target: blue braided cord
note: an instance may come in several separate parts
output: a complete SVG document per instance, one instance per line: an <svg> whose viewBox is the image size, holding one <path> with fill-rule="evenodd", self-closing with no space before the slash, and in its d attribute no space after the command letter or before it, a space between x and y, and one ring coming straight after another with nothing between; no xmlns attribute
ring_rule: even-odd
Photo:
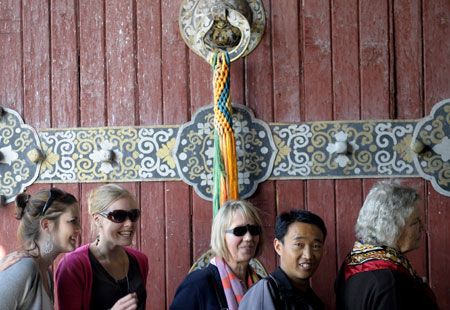
<svg viewBox="0 0 450 310"><path fill-rule="evenodd" d="M230 60L228 52L225 52L225 57L227 65L230 66Z"/></svg>
<svg viewBox="0 0 450 310"><path fill-rule="evenodd" d="M230 82L228 78L224 86L224 88L219 98L218 103L218 107L225 117L229 123L232 128L232 118L231 114L226 105L227 100L228 100L230 88Z"/></svg>
<svg viewBox="0 0 450 310"><path fill-rule="evenodd" d="M231 113L226 105L227 102L229 98L230 90L230 72L229 72L223 89L219 97L219 99L217 103L217 106L226 119L232 129L233 130ZM229 68L230 66L230 60L228 52L225 52L225 59L228 66ZM215 53L213 61L214 65L215 65L219 54Z"/></svg>

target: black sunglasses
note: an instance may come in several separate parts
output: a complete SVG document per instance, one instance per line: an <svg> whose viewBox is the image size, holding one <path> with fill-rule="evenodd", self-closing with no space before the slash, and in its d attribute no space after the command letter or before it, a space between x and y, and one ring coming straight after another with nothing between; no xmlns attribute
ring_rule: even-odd
<svg viewBox="0 0 450 310"><path fill-rule="evenodd" d="M51 188L50 191L50 195L44 206L42 210L42 216L44 216L47 211L55 199L56 200L60 200L65 198L68 194L63 191L56 188Z"/></svg>
<svg viewBox="0 0 450 310"><path fill-rule="evenodd" d="M228 233L232 233L236 236L239 237L244 236L247 232L248 231L253 236L257 236L261 234L261 226L257 225L250 225L248 224L244 226L238 226L232 229L227 230L224 232Z"/></svg>
<svg viewBox="0 0 450 310"><path fill-rule="evenodd" d="M140 210L136 209L134 209L130 211L123 210L105 211L98 213L103 216L109 220L115 223L121 223L125 222L128 217L132 222L136 222L138 219L140 215Z"/></svg>

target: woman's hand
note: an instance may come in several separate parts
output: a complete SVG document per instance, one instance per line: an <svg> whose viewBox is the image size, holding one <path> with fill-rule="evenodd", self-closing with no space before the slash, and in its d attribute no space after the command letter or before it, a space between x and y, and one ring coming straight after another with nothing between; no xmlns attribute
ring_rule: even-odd
<svg viewBox="0 0 450 310"><path fill-rule="evenodd" d="M136 293L130 293L117 301L111 309L112 310L132 310L137 309L138 303L138 301Z"/></svg>
<svg viewBox="0 0 450 310"><path fill-rule="evenodd" d="M31 256L26 253L27 252L21 251L15 251L6 255L0 259L0 272L8 268L18 262L21 258L27 257Z"/></svg>

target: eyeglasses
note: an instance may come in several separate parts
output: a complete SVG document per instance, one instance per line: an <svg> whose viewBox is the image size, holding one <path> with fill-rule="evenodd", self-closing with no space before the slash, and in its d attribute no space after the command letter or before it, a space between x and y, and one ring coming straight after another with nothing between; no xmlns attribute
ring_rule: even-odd
<svg viewBox="0 0 450 310"><path fill-rule="evenodd" d="M44 216L47 211L55 199L56 200L60 200L66 197L68 194L56 188L51 188L50 191L50 195L44 206L42 210L42 216Z"/></svg>
<svg viewBox="0 0 450 310"><path fill-rule="evenodd" d="M128 217L132 222L136 222L138 219L140 215L140 210L136 209L134 209L130 211L123 210L105 211L98 213L103 216L109 220L115 223L121 223L125 222Z"/></svg>
<svg viewBox="0 0 450 310"><path fill-rule="evenodd" d="M239 237L244 236L247 232L248 231L253 236L257 236L261 234L261 226L257 225L250 225L248 224L244 226L238 226L232 229L227 230L224 232L228 233L232 233L236 236Z"/></svg>

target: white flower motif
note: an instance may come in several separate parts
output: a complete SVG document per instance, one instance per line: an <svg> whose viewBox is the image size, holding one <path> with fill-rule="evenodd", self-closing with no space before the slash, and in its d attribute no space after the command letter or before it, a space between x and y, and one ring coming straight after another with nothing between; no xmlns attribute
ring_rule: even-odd
<svg viewBox="0 0 450 310"><path fill-rule="evenodd" d="M249 122L245 120L241 121L243 122L239 121L234 122L234 127L233 125L236 134L239 134L241 132L245 133L249 132L248 123Z"/></svg>
<svg viewBox="0 0 450 310"><path fill-rule="evenodd" d="M203 186L207 185L209 186L213 184L213 179L212 181L213 175L211 174L203 174L200 176L202 180L200 185Z"/></svg>
<svg viewBox="0 0 450 310"><path fill-rule="evenodd" d="M199 123L197 124L198 132L201 135L206 134L204 135L209 135L211 132L210 124L208 123Z"/></svg>
<svg viewBox="0 0 450 310"><path fill-rule="evenodd" d="M18 153L13 151L10 145L9 145L6 147L0 148L0 162L7 164L10 166L12 162L18 159Z"/></svg>
<svg viewBox="0 0 450 310"><path fill-rule="evenodd" d="M249 172L239 172L238 175L238 184L248 184L246 185L250 184L249 176L250 176Z"/></svg>
<svg viewBox="0 0 450 310"><path fill-rule="evenodd" d="M450 140L448 137L444 137L442 141L438 144L433 147L433 151L440 155L441 155L443 161L447 161L450 160Z"/></svg>
<svg viewBox="0 0 450 310"><path fill-rule="evenodd" d="M112 162L116 161L123 157L123 153L118 150L114 150L113 148L115 145L107 140L104 140L100 145L101 149L95 151L88 157L96 163L101 162L100 170L106 174L109 174L113 169Z"/></svg>

